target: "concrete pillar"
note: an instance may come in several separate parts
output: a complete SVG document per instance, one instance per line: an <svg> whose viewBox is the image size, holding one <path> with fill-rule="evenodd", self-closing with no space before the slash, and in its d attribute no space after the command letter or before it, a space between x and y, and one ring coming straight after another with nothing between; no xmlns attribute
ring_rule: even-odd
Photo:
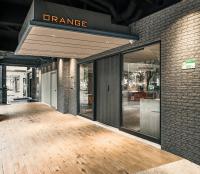
<svg viewBox="0 0 200 174"><path fill-rule="evenodd" d="M57 76L58 74L57 81L57 109L58 111L63 113L67 113L69 112L68 108L69 104L68 94L69 88L68 80L67 80L69 76L69 59L63 59L59 58L57 62Z"/></svg>
<svg viewBox="0 0 200 174"><path fill-rule="evenodd" d="M69 70L70 76L69 82L70 84L69 99L69 113L74 114L72 115L77 115L77 59L70 59L70 72Z"/></svg>
<svg viewBox="0 0 200 174"><path fill-rule="evenodd" d="M57 107L58 111L62 112L63 113L69 113L75 115L77 114L77 60L75 59L67 59L65 58L61 59L62 58L58 59L58 82L58 94L57 92L58 100L58 105Z"/></svg>
<svg viewBox="0 0 200 174"><path fill-rule="evenodd" d="M37 74L36 69L37 68L32 68L32 73L31 88L31 96L33 100L36 100L37 93L36 95L37 91L37 78L36 80L37 75L36 72Z"/></svg>
<svg viewBox="0 0 200 174"><path fill-rule="evenodd" d="M36 97L38 101L41 101L41 92L42 88L41 90L41 85L42 79L41 81L42 75L41 68L39 68L37 69L38 73L38 77L37 90L38 92Z"/></svg>

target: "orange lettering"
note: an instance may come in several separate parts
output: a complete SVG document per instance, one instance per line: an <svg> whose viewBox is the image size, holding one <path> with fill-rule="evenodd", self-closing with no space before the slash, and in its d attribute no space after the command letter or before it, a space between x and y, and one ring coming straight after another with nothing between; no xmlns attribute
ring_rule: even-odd
<svg viewBox="0 0 200 174"><path fill-rule="evenodd" d="M52 22L56 22L57 24L58 20L58 17L54 16L52 16L52 20L51 18Z"/></svg>
<svg viewBox="0 0 200 174"><path fill-rule="evenodd" d="M75 20L75 26L81 26L81 21L79 20Z"/></svg>
<svg viewBox="0 0 200 174"><path fill-rule="evenodd" d="M50 21L50 15L46 14L43 14L43 20L48 21Z"/></svg>
<svg viewBox="0 0 200 174"><path fill-rule="evenodd" d="M65 22L64 18L61 18L59 22L60 23L66 24L65 23Z"/></svg>
<svg viewBox="0 0 200 174"><path fill-rule="evenodd" d="M87 21L82 21L82 27L85 27L85 29L88 25Z"/></svg>
<svg viewBox="0 0 200 174"><path fill-rule="evenodd" d="M88 26L88 22L85 20L74 19L66 18L66 19L63 17L52 16L48 14L45 14L45 12L42 16L43 20L46 21L57 23L61 24L65 24L74 26L87 28Z"/></svg>
<svg viewBox="0 0 200 174"><path fill-rule="evenodd" d="M67 25L68 24L74 25L74 20L73 19L69 19L68 17L67 21Z"/></svg>

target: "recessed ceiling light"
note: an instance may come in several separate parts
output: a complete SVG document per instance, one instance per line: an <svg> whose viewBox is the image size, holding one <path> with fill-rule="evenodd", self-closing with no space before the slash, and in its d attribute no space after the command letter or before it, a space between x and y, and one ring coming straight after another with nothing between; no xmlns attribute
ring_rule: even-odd
<svg viewBox="0 0 200 174"><path fill-rule="evenodd" d="M132 44L135 42L133 40L129 40L129 43Z"/></svg>

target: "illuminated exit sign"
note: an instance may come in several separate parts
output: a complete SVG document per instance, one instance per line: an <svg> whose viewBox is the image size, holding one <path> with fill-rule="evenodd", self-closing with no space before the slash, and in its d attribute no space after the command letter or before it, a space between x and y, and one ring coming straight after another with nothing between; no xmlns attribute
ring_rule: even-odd
<svg viewBox="0 0 200 174"><path fill-rule="evenodd" d="M184 70L189 69L195 69L196 67L196 61L193 59L189 59L185 61L184 61L182 65L182 69Z"/></svg>

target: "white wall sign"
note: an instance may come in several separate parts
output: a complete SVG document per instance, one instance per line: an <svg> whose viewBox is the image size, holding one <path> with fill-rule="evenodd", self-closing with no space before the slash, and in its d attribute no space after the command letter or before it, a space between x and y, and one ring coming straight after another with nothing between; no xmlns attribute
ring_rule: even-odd
<svg viewBox="0 0 200 174"><path fill-rule="evenodd" d="M193 59L189 59L185 61L184 61L182 65L182 69L184 70L189 69L195 69L196 65L196 61Z"/></svg>

